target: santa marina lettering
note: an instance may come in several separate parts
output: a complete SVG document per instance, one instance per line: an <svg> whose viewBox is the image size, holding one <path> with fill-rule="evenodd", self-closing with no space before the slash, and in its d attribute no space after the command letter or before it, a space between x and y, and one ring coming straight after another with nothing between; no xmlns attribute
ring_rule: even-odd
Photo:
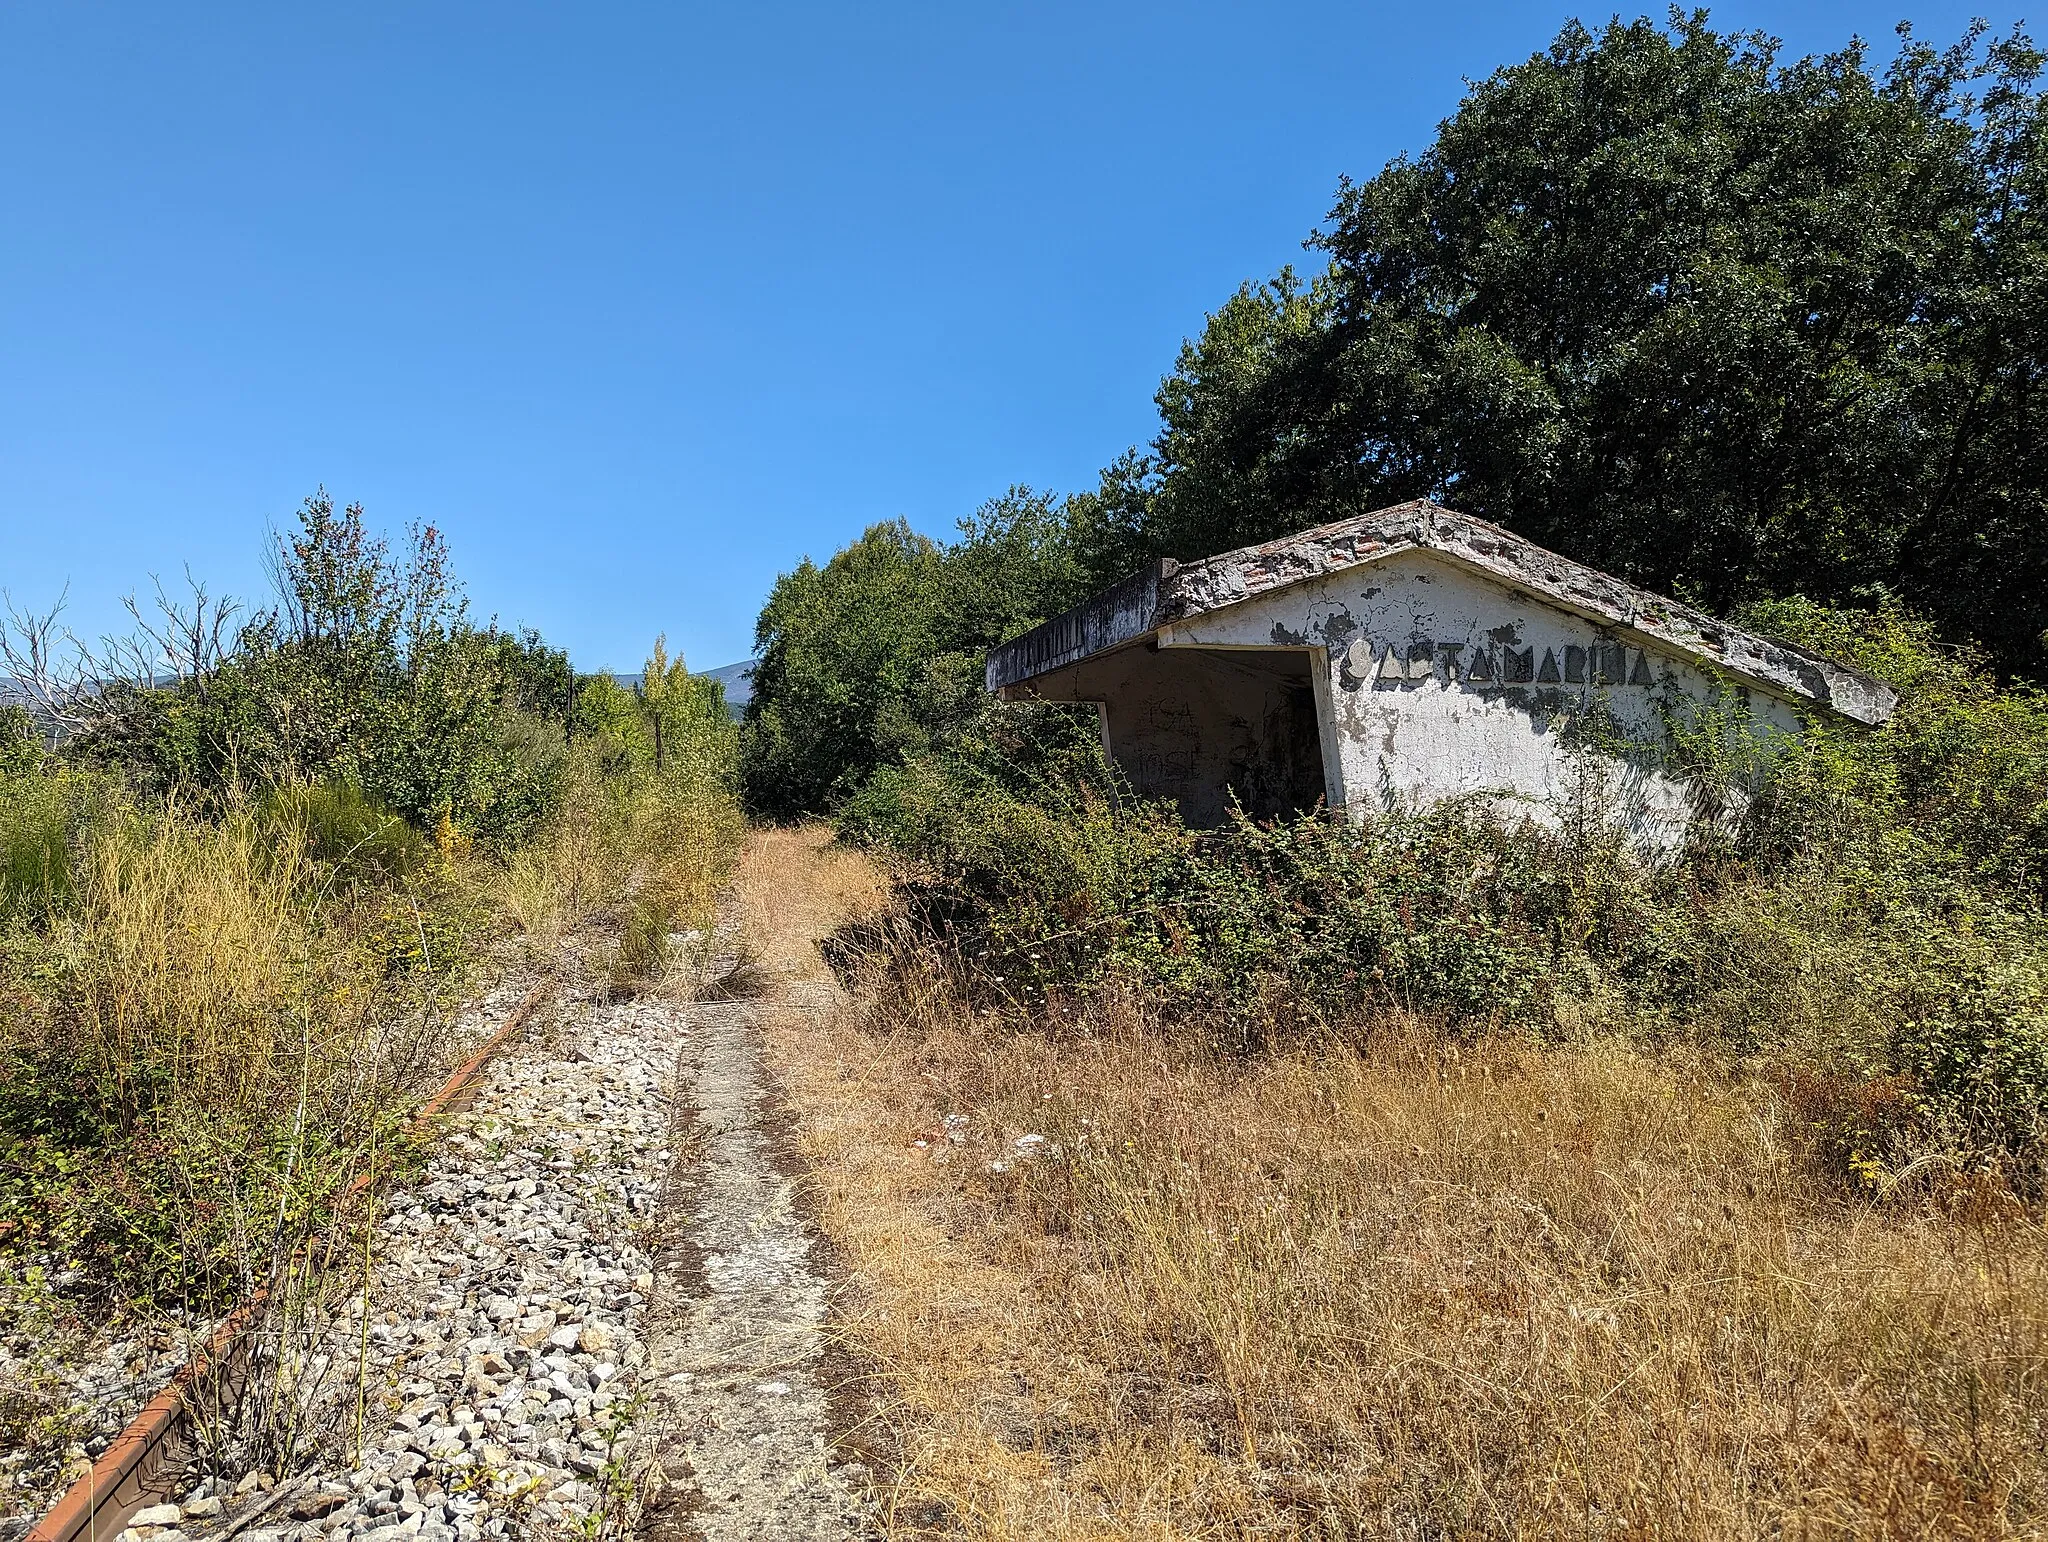
<svg viewBox="0 0 2048 1542"><path fill-rule="evenodd" d="M1477 688L1520 686L1650 687L1656 684L1660 673L1644 650L1613 642L1548 646L1413 638L1405 642L1362 637L1351 642L1343 655L1343 682L1350 686L1402 687L1432 680L1444 685L1462 684Z"/></svg>

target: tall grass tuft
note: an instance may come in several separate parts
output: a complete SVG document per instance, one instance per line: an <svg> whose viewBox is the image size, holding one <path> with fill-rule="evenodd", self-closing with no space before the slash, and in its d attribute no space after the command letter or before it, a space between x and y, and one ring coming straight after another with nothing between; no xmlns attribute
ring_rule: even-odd
<svg viewBox="0 0 2048 1542"><path fill-rule="evenodd" d="M213 822L188 818L173 804L136 806L112 800L71 840L63 881L41 886L35 926L18 913L8 929L0 976L13 1006L0 1037L11 1072L0 1095L0 1136L9 1146L4 1204L26 1236L94 1258L112 1279L151 1292L199 1297L248 1284L280 1215L303 1219L317 1208L336 1171L436 1068L447 997L464 963L458 951L437 961L394 952L383 932L387 895L367 906L338 895L298 823L239 806Z"/></svg>
<svg viewBox="0 0 2048 1542"><path fill-rule="evenodd" d="M98 779L71 773L44 776L27 770L10 775L0 774L0 919L19 912L35 912L68 899L73 883L72 841L84 824L102 789Z"/></svg>

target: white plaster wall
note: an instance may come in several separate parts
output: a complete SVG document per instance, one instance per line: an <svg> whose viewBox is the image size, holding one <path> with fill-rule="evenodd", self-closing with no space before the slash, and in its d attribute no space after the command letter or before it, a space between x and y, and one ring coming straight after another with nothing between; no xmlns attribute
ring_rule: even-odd
<svg viewBox="0 0 2048 1542"><path fill-rule="evenodd" d="M1648 846L1668 850L1682 837L1689 814L1686 788L1655 765L1665 730L1659 708L1686 696L1705 702L1728 690L1685 659L1644 645L1428 552L1410 552L1175 623L1161 638L1163 647L1316 647L1327 651L1329 713L1324 756L1334 751L1333 792L1355 810L1464 794L1492 794L1547 821L1586 793L1590 777L1602 784L1616 814ZM1734 699L1760 729L1796 735L1803 724L1797 709L1773 697L1744 688ZM1575 727L1597 706L1632 751L1618 756L1592 753Z"/></svg>

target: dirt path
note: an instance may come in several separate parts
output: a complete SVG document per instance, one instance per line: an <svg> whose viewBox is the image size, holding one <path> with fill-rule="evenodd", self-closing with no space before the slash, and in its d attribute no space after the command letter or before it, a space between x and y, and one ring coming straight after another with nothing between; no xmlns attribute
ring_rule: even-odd
<svg viewBox="0 0 2048 1542"><path fill-rule="evenodd" d="M554 1022L491 1062L470 1108L452 1121L417 1182L392 1197L373 1237L369 1287L311 1333L301 1384L311 1389L320 1457L238 1535L242 1542L358 1538L447 1542L587 1536L854 1538L866 1533L865 1475L837 1464L828 1441L828 1390L820 1370L828 1289L779 1144L771 1088L759 1054L758 1013L779 1000L695 1000L696 988L730 975L731 957L681 972L663 990L617 1001L592 984L563 991ZM228 1529L266 1496L201 1486L138 1519L131 1542L180 1542Z"/></svg>

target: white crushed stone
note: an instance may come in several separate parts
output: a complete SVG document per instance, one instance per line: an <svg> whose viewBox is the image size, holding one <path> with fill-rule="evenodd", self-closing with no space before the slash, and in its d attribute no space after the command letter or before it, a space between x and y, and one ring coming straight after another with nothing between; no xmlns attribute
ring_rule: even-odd
<svg viewBox="0 0 2048 1542"><path fill-rule="evenodd" d="M639 1369L647 1358L640 1331L653 1281L645 1240L672 1156L667 1141L677 1027L672 1004L651 1000L581 1003L572 1040L507 1047L483 1070L474 1104L451 1121L417 1185L392 1198L375 1234L366 1329L361 1300L344 1309L330 1351L348 1373L333 1380L321 1419L337 1452L297 1479L297 1494L243 1538L404 1538L464 1542L482 1538L590 1535L629 1521ZM369 1426L359 1458L351 1439L358 1354L366 1358ZM179 1542L170 1533L143 1534L141 1542ZM180 1536L206 1534L188 1521Z"/></svg>

